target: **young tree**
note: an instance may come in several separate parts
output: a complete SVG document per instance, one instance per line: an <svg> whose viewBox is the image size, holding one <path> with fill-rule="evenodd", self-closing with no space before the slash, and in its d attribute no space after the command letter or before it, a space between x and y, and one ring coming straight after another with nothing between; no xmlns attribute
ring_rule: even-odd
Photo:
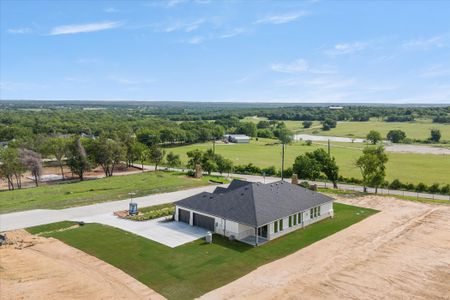
<svg viewBox="0 0 450 300"><path fill-rule="evenodd" d="M63 161L66 155L68 147L68 139L59 137L54 137L56 138L49 138L47 142L48 144L46 148L47 148L49 153L54 156L57 161L60 168L61 174L63 180L65 179L64 174L63 165Z"/></svg>
<svg viewBox="0 0 450 300"><path fill-rule="evenodd" d="M149 157L150 152L148 147L145 145L139 142L134 142L136 143L133 143L131 151L132 155L132 161L136 160L140 162L142 171L144 172L144 164L145 162Z"/></svg>
<svg viewBox="0 0 450 300"><path fill-rule="evenodd" d="M381 141L381 135L378 131L372 130L367 134L366 139L369 141L374 145Z"/></svg>
<svg viewBox="0 0 450 300"><path fill-rule="evenodd" d="M382 146L377 147L366 147L363 151L363 155L359 157L355 165L360 168L363 179L364 188L364 192L367 192L367 186L375 187L375 193L377 193L379 187L384 181L385 175L385 164L387 163L388 159L387 155L386 155Z"/></svg>
<svg viewBox="0 0 450 300"><path fill-rule="evenodd" d="M320 165L317 161L312 155L308 155L304 154L306 155L301 155L296 158L294 163L293 166L293 172L297 174L299 178L312 180L316 180L320 175L320 169L321 171Z"/></svg>
<svg viewBox="0 0 450 300"><path fill-rule="evenodd" d="M406 133L401 130L390 130L387 135L387 139L394 143L399 143L403 141L406 137Z"/></svg>
<svg viewBox="0 0 450 300"><path fill-rule="evenodd" d="M19 190L21 187L21 175L25 172L25 168L20 160L19 154L19 150L13 147L9 147L4 149L0 149L0 177L6 178L8 183L8 190L15 190L14 183L14 179L16 182L16 186Z"/></svg>
<svg viewBox="0 0 450 300"><path fill-rule="evenodd" d="M197 149L187 152L187 155L189 159L187 165L189 168L194 169L197 164L201 164L201 161L203 156L203 152L198 149Z"/></svg>
<svg viewBox="0 0 450 300"><path fill-rule="evenodd" d="M159 163L160 165L163 160L165 155L165 150L162 149L156 145L155 145L150 148L150 155L149 157L151 162L155 164L155 171L157 170Z"/></svg>
<svg viewBox="0 0 450 300"><path fill-rule="evenodd" d="M217 170L222 176L222 173L226 172L229 174L232 170L233 166L233 162L229 159L227 159L221 156L216 154L216 158Z"/></svg>
<svg viewBox="0 0 450 300"><path fill-rule="evenodd" d="M84 180L84 173L90 169L90 163L87 157L85 149L81 142L80 137L75 137L72 142L68 144L67 160L67 164L72 172L77 175L78 175L80 180Z"/></svg>
<svg viewBox="0 0 450 300"><path fill-rule="evenodd" d="M431 134L430 140L437 143L438 142L440 141L441 137L441 133L439 129L433 128L432 130L431 128L430 136Z"/></svg>
<svg viewBox="0 0 450 300"><path fill-rule="evenodd" d="M171 152L167 154L166 161L168 166L172 168L179 167L181 164L180 156L177 154L173 154L175 153Z"/></svg>

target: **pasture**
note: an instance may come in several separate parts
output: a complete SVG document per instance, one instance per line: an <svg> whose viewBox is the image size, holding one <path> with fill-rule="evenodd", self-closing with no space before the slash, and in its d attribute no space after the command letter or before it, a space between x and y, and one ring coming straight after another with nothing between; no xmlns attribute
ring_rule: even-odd
<svg viewBox="0 0 450 300"><path fill-rule="evenodd" d="M445 184L449 183L450 157L442 155L419 154L411 153L388 153L389 161L387 164L387 180L399 179L403 182L407 182L416 184L420 182L427 184L431 184L436 183ZM259 141L252 140L250 144L224 144L216 143L216 153L232 160L235 165L241 165L251 163L260 167L264 167L275 166L276 169L280 169L281 163L281 147L275 140L263 139L259 139ZM361 150L364 145L353 143L332 143L331 151L340 169L341 174L346 177L350 177L361 178L360 171L355 165L357 158L362 154ZM285 159L285 164L286 168L291 167L295 159L298 155L313 151L318 148L328 149L326 143L316 143L310 146L306 146L298 141L286 146ZM204 143L165 149L167 152L171 151L179 155L183 163L187 163L187 157L186 152L196 149L205 151L212 147L212 143Z"/></svg>

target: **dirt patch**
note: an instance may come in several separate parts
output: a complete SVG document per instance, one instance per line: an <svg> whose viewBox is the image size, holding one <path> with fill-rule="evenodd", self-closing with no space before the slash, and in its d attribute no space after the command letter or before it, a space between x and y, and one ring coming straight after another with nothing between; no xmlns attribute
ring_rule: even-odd
<svg viewBox="0 0 450 300"><path fill-rule="evenodd" d="M120 270L96 258L67 245L55 239L30 235L24 229L11 232L7 232L8 245L0 247L0 299L4 300L9 299L164 299L162 296Z"/></svg>
<svg viewBox="0 0 450 300"><path fill-rule="evenodd" d="M364 299L450 299L450 206L441 206L404 201L393 198L370 196L348 199L339 197L338 202L377 209L381 212L329 237L284 258L261 267L247 275L202 297L208 299L228 299L232 298L247 299Z"/></svg>
<svg viewBox="0 0 450 300"><path fill-rule="evenodd" d="M392 145L386 146L386 151L390 152L411 153L427 154L442 155L450 155L450 149L423 145L407 145L395 144L397 145Z"/></svg>

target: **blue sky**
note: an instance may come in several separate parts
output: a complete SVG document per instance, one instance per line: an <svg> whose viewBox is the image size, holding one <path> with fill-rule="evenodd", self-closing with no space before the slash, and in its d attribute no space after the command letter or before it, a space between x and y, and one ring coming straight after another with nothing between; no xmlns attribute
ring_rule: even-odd
<svg viewBox="0 0 450 300"><path fill-rule="evenodd" d="M51 1L1 0L0 60L0 99L30 99L143 100L228 101L245 102L346 102L427 103L450 103L450 1L224 1L202 0L142 1Z"/></svg>

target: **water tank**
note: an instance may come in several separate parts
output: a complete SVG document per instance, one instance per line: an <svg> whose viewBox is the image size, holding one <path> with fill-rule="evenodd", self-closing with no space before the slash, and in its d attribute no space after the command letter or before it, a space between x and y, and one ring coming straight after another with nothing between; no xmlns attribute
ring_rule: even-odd
<svg viewBox="0 0 450 300"><path fill-rule="evenodd" d="M136 215L138 212L137 203L132 202L132 203L129 204L129 214L132 215Z"/></svg>
<svg viewBox="0 0 450 300"><path fill-rule="evenodd" d="M209 231L208 231L205 238L206 242L210 244L211 242L212 244L212 233Z"/></svg>

